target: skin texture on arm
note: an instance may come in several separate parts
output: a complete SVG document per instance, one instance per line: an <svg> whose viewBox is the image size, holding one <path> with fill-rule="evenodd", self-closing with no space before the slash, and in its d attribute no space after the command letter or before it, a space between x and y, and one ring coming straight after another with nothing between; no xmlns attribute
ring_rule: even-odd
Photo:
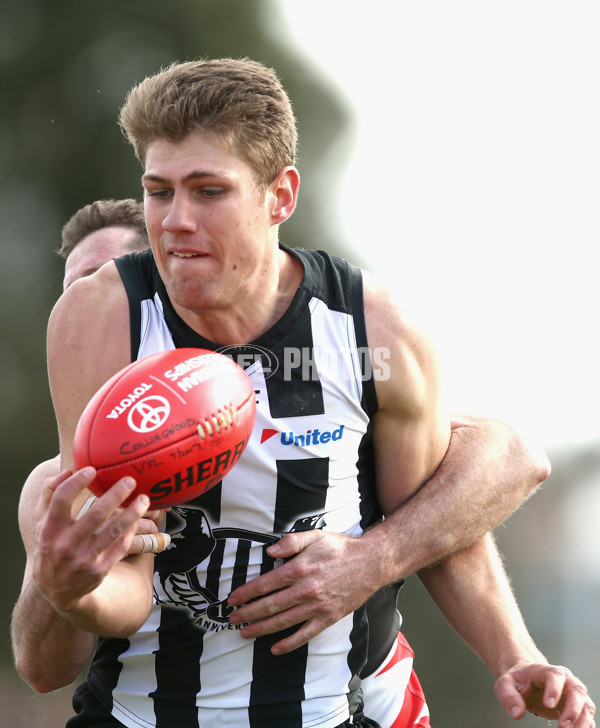
<svg viewBox="0 0 600 728"><path fill-rule="evenodd" d="M549 475L550 465L544 453L528 445L514 428L500 421L453 414L452 419L452 435L448 450L440 466L424 487L412 497L386 517L385 521L367 532L389 530L396 534L396 569L397 579L403 578L452 554L467 548L507 518L536 488Z"/></svg>
<svg viewBox="0 0 600 728"><path fill-rule="evenodd" d="M421 579L449 623L498 679L495 688L496 694L505 711L515 719L521 718L527 710L545 718L558 720L559 728L592 726L595 709L584 685L566 667L550 665L529 634L519 609L492 535L488 535L469 548L418 574Z"/></svg>
<svg viewBox="0 0 600 728"><path fill-rule="evenodd" d="M73 516L89 493L82 485L67 480L50 493L41 508L47 513L42 537L38 537L37 559L33 566L33 577L39 589L59 612L76 626L98 634L113 636L126 636L136 631L146 618L152 602L153 555L141 554L122 561L136 526L136 521L148 508L148 499L140 495L134 502L134 513L125 508L119 522L111 521L110 516L127 495L135 483L126 477L110 490L118 503L106 502L106 509L93 505L79 523L73 523ZM52 312L48 328L48 367L50 384L59 430L62 468L72 468L72 441L76 425L82 410L96 390L113 374L129 363L129 316L126 294L114 264L108 264L92 276L73 283L58 301ZM132 523L123 514L129 513ZM127 602L127 611L121 607Z"/></svg>
<svg viewBox="0 0 600 728"><path fill-rule="evenodd" d="M21 592L13 610L11 621L11 637L13 653L17 670L26 681L39 692L47 692L70 684L78 675L90 656L95 640L90 632L79 629L59 612L40 590L40 585L54 578L54 566L46 560L52 554L42 555L43 545L49 539L56 550L59 540L66 544L71 543L73 533L78 531L82 537L93 538L100 512L106 516L105 527L115 534L123 533L122 537L112 540L112 546L121 559L142 550L140 534L157 531L157 524L147 516L161 516L156 512L149 512L145 518L138 520L139 505L124 511L115 506L130 489L120 484L117 489L96 500L93 507L100 510L96 515L89 515L89 511L79 519L69 514L58 522L47 506L57 488L74 488L77 493L90 484L93 476L81 471L71 475L70 471L59 472L59 456L38 465L30 474L23 487L19 503L19 526L27 557ZM60 569L62 578L66 578L71 569L62 562ZM34 572L42 571L39 583L34 577ZM129 535L135 526L137 535Z"/></svg>
<svg viewBox="0 0 600 728"><path fill-rule="evenodd" d="M92 480L81 471L72 475L69 470L59 474L60 460L59 456L38 465L29 475L22 489L18 510L19 526L27 557L21 592L13 610L11 621L11 640L16 669L37 692L48 692L68 685L78 676L91 655L95 640L93 633L76 628L70 620L61 615L39 589L33 577L34 565L38 560L38 539L43 539L51 524L49 512L39 502L46 503L51 493L64 482L69 488L69 480L86 488ZM158 531L157 522L162 516L161 512L154 511L146 513L144 518L136 522L138 510L135 506L126 513L109 505L118 501L118 491L113 491L95 501L94 507L103 509L116 532L128 533L132 525L137 522L137 529L128 546L129 536L117 540L116 550L124 557L141 552L144 545L139 535ZM81 533L93 534L93 521L88 513L75 520L72 516L56 525L60 531L56 536L51 531L51 538L69 539L72 530L79 529Z"/></svg>
<svg viewBox="0 0 600 728"><path fill-rule="evenodd" d="M39 692L46 692L57 689L71 683L81 671L92 653L94 638L91 633L74 628L70 622L62 618L38 590L32 578L32 560L35 549L36 515L41 490L49 480L55 477L60 465L58 457L40 464L31 473L24 484L19 503L19 526L26 552L27 559L21 592L12 614L11 625L11 637L16 669L27 682Z"/></svg>

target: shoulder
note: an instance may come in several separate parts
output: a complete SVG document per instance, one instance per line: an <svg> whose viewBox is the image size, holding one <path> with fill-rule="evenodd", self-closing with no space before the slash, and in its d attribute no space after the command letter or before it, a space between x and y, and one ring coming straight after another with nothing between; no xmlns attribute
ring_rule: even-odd
<svg viewBox="0 0 600 728"><path fill-rule="evenodd" d="M115 263L112 261L106 264L95 273L76 281L64 291L52 309L47 333L51 342L54 336L63 341L75 343L83 331L92 333L102 327L118 324L121 318L126 319L127 309L122 306L128 302L126 292Z"/></svg>
<svg viewBox="0 0 600 728"><path fill-rule="evenodd" d="M391 290L367 273L363 277L365 322L371 355L387 359L387 376L377 379L375 383L379 407L373 418L373 439L377 476L377 493L383 512L388 513L414 494L433 474L442 460L447 449L450 435L449 417L445 407L441 381L441 370L435 348L427 335L398 304Z"/></svg>
<svg viewBox="0 0 600 728"><path fill-rule="evenodd" d="M106 380L130 362L131 358L129 312L127 295L118 272L114 263L109 263L94 274L72 284L63 294L54 307L50 316L47 335L47 352L49 381L61 438L61 448L71 438L78 419L89 399Z"/></svg>
<svg viewBox="0 0 600 728"><path fill-rule="evenodd" d="M109 263L92 275L75 282L64 292L55 305L50 316L47 335L48 361L51 375L54 363L62 364L71 360L72 365L76 363L82 365L89 363L93 370L102 371L104 360L110 361L114 354L122 361L121 349L129 356L129 315L127 295L118 272L114 263Z"/></svg>
<svg viewBox="0 0 600 728"><path fill-rule="evenodd" d="M367 326L373 338L375 343L381 343L381 340L388 341L393 335L400 336L403 342L417 341L421 339L427 339L423 330L418 326L414 317L405 306L400 306L395 293L373 275L363 270L362 272L364 309Z"/></svg>
<svg viewBox="0 0 600 728"><path fill-rule="evenodd" d="M363 271L363 293L365 321L370 350L384 352L389 364L391 374L388 379L376 382L380 407L384 407L391 395L397 405L398 397L418 405L420 400L428 398L433 388L438 394L441 383L441 372L439 359L433 342L411 313L399 305L392 290L370 274Z"/></svg>

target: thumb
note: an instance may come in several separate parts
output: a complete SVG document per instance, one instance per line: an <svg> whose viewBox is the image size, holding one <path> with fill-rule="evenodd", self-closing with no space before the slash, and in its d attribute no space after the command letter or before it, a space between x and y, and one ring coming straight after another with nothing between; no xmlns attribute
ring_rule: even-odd
<svg viewBox="0 0 600 728"><path fill-rule="evenodd" d="M494 688L496 696L506 713L516 720L522 718L526 711L526 704L520 692L523 686L519 685L513 675L509 673L501 676L496 682Z"/></svg>

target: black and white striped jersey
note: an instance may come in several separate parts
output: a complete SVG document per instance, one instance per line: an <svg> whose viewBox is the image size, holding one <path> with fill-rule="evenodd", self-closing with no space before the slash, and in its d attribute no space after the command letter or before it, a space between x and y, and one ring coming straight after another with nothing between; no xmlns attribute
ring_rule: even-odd
<svg viewBox="0 0 600 728"><path fill-rule="evenodd" d="M318 528L356 536L380 517L375 495L370 421L377 405L366 336L361 273L346 262L322 252L293 249L304 268L304 278L287 312L269 331L245 347L221 348L192 331L175 313L149 251L126 256L116 261L130 300L133 359L174 347L197 347L216 350L234 358L244 367L256 391L257 417L251 441L234 469L210 492L168 513L166 527L173 539L169 549L155 557L155 605L144 627L131 639L100 639L87 682L116 719L128 727L185 728L334 728L350 718L360 707L359 674L367 662L368 620L364 607L333 625L302 648L281 656L271 656L270 647L282 634L248 642L229 621L228 594L239 585L279 565L266 555L266 546L286 532ZM395 634L396 623L389 630L390 641Z"/></svg>

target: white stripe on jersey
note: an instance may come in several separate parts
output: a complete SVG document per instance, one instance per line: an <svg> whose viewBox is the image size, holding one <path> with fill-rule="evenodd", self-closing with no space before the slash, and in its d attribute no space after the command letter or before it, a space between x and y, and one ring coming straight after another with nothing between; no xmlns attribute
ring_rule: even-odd
<svg viewBox="0 0 600 728"><path fill-rule="evenodd" d="M140 343L138 350L138 359L157 352L170 350L175 348L171 333L168 328L164 319L162 303L157 292L152 300L149 299L141 301L141 310Z"/></svg>

